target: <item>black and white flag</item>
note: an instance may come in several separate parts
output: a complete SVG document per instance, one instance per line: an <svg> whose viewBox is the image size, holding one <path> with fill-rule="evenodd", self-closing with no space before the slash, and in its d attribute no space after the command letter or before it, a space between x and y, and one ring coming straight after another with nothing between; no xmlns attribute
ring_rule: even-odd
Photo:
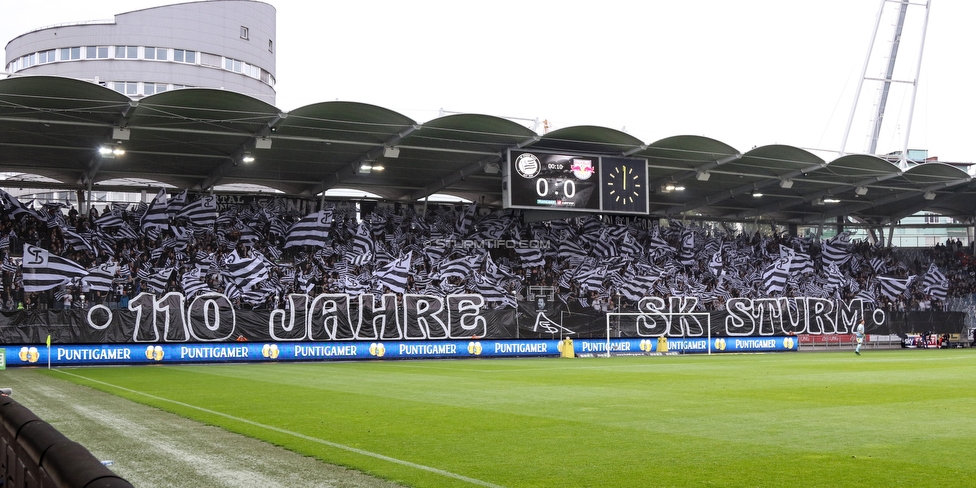
<svg viewBox="0 0 976 488"><path fill-rule="evenodd" d="M404 293L408 282L408 277L410 273L410 267L412 256L412 251L377 270L376 275L378 285L381 290L385 287L390 289L393 293Z"/></svg>
<svg viewBox="0 0 976 488"><path fill-rule="evenodd" d="M326 247L333 219L333 214L332 210L322 210L310 214L294 224L288 229L287 234L285 248L299 246Z"/></svg>
<svg viewBox="0 0 976 488"><path fill-rule="evenodd" d="M88 274L87 270L78 263L56 255L52 255L45 249L27 244L25 244L22 264L24 291L28 293L44 291L54 288L61 284L74 279L82 278Z"/></svg>

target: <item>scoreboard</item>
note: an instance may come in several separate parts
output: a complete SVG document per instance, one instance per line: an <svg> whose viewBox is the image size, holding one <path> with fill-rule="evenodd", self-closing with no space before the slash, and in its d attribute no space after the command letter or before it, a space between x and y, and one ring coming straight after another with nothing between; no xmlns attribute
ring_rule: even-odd
<svg viewBox="0 0 976 488"><path fill-rule="evenodd" d="M536 151L510 150L505 173L504 203L506 208L563 210L570 211L647 214L648 208L647 164L645 159Z"/></svg>

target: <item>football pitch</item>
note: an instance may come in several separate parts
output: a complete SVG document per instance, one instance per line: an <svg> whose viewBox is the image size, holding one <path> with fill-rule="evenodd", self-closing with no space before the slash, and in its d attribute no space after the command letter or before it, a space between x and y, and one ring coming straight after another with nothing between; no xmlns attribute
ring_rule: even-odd
<svg viewBox="0 0 976 488"><path fill-rule="evenodd" d="M30 374L77 383L200 422L280 446L303 455L411 487L492 486L519 487L594 486L976 486L976 350L953 350L868 350L859 358L848 350L838 352L557 359L507 359L388 361L35 369ZM133 481L126 468L135 472L152 468L120 465L112 469ZM59 428L57 416L45 419ZM200 452L211 448L201 440Z"/></svg>

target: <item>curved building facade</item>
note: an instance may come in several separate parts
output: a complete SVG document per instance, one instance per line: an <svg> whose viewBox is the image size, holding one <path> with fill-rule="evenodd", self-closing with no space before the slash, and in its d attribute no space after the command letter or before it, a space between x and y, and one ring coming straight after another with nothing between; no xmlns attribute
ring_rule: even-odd
<svg viewBox="0 0 976 488"><path fill-rule="evenodd" d="M275 105L276 9L268 3L248 0L212 0L175 4L117 14L113 21L91 21L44 27L18 36L7 44L5 69L8 76L33 75L63 76L95 82L136 99L164 91L189 87L219 88L246 94Z"/></svg>

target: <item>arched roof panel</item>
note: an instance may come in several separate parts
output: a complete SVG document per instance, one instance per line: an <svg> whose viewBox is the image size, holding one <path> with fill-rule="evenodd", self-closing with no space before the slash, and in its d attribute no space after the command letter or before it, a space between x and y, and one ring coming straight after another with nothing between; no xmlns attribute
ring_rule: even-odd
<svg viewBox="0 0 976 488"><path fill-rule="evenodd" d="M706 217L735 220L768 219L783 223L821 222L847 213L877 224L914 209L937 208L971 217L976 207L976 186L964 171L943 163L924 163L903 171L886 159L867 155L847 155L828 162L803 149L785 145L761 146L743 153L719 140L689 135L668 136L649 144L616 129L585 125L564 128L541 135L509 119L477 114L455 114L420 123L387 108L353 102L321 102L285 112L252 97L222 90L202 89L174 90L135 100L93 83L60 77L34 76L0 79L0 171L37 173L57 181L42 183L50 188L117 187L122 178L141 178L200 191L219 185L262 185L293 195L313 197L330 188L349 188L408 203L441 192L490 206L501 206L502 171L509 148L642 158L648 161L650 215ZM127 154L113 159L96 155L99 144L120 143ZM244 154L255 158L245 163Z"/></svg>
<svg viewBox="0 0 976 488"><path fill-rule="evenodd" d="M537 142L531 145L532 149L555 151L618 155L641 149L645 144L640 140L622 131L598 126L581 125L559 129L546 134Z"/></svg>

